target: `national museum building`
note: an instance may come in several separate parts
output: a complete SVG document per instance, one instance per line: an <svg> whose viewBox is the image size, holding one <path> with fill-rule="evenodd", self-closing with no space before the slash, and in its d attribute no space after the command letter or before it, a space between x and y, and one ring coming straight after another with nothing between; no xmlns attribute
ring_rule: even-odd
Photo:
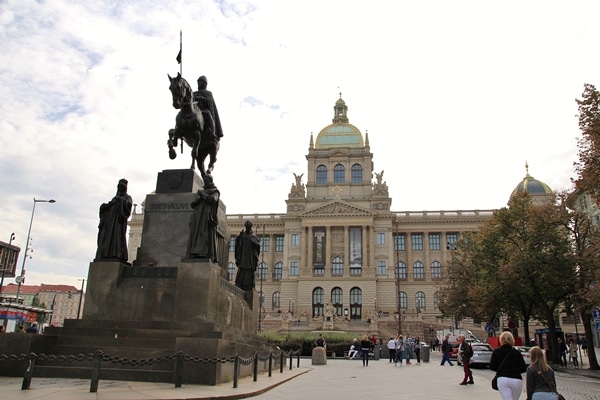
<svg viewBox="0 0 600 400"><path fill-rule="evenodd" d="M316 137L310 136L306 172L296 175L287 199L287 212L282 214L227 214L227 224L232 236L229 245L228 273L230 281L235 281L236 269L234 257L235 236L244 229L244 221L251 220L255 234L260 238L261 250L255 288L263 297L264 312L271 317L279 313L303 320L318 318L331 311L336 318L366 321L375 317L394 320L399 307L403 315L439 316L439 291L444 281L454 245L465 232L475 231L493 216L493 210L421 211L392 211L392 201L383 173L375 170L368 136L349 123L347 106L341 96L335 104L332 123L321 130ZM141 239L143 215L135 211L130 226L130 262ZM547 194L551 189L527 175L514 191L537 187Z"/></svg>

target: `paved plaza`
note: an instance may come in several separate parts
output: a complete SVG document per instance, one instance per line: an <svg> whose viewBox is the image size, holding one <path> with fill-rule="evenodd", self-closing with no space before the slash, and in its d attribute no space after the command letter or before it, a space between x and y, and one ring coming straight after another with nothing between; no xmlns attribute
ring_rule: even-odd
<svg viewBox="0 0 600 400"><path fill-rule="evenodd" d="M322 399L336 400L371 399L481 399L485 398L499 399L499 394L491 389L489 384L494 372L487 369L473 369L475 384L466 386L457 385L462 379L462 366L440 366L441 353L433 352L428 363L395 366L386 360L371 360L368 367L362 367L362 360L329 359L327 365L313 366L310 358L302 358L298 369L295 360L291 371L288 363L281 374L277 368L269 378L266 373L259 375L256 382L250 377L239 379L238 388L233 388L233 382L215 386L191 385L175 388L173 384L100 380L97 393L89 393L90 380L45 378L33 378L29 390L21 390L22 378L0 377L0 398L4 400L26 400L30 399L45 400L77 400L94 399L117 400L154 399L236 399L254 397L264 400L287 399L293 400ZM591 381L593 385L599 385L600 371L575 370L559 370L556 377L559 385L571 378Z"/></svg>

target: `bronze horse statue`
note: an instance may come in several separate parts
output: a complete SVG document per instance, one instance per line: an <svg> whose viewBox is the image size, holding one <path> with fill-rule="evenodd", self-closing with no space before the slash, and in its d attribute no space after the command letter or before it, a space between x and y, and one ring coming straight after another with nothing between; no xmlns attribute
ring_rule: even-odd
<svg viewBox="0 0 600 400"><path fill-rule="evenodd" d="M174 129L170 129L168 143L170 159L175 159L177 155L175 149L178 144L178 140L185 141L192 149L191 153L192 159L191 170L195 169L196 162L203 178L206 174L210 174L213 170L219 148L219 138L212 132L207 132L205 118L212 118L209 112L205 112L199 109L194 100L194 94L192 89L188 82L178 73L177 77L172 77L168 75L170 83L169 90L171 91L173 100L173 107L180 110L176 117L176 124ZM208 167L205 169L204 162L207 156L210 156Z"/></svg>

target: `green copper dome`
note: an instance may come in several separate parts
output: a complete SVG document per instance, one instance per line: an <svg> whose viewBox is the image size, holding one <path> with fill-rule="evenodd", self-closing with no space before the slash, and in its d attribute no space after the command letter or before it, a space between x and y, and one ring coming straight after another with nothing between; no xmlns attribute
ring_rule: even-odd
<svg viewBox="0 0 600 400"><path fill-rule="evenodd" d="M364 147L364 142L362 134L354 125L350 124L347 115L347 107L340 93L340 97L336 102L334 108L334 117L332 120L333 123L321 130L316 139L315 146L316 149L323 149L335 147L350 147L357 148Z"/></svg>

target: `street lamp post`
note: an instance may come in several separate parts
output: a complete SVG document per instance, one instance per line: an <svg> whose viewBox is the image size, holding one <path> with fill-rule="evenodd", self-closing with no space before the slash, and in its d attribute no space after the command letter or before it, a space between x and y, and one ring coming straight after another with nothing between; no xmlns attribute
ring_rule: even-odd
<svg viewBox="0 0 600 400"><path fill-rule="evenodd" d="M85 279L77 279L82 281L81 291L80 291L78 307L77 312L77 319L81 318L80 317L80 311L82 302L83 292L85 281Z"/></svg>
<svg viewBox="0 0 600 400"><path fill-rule="evenodd" d="M35 210L36 204L39 202L49 203L53 203L57 202L53 199L47 200L41 200L33 198L33 205L28 234L27 236L26 247L23 259L21 273L17 280L18 286L16 297L16 301L18 301L21 289L21 285L24 283L25 267L25 263L28 256L29 247L30 243L30 236Z"/></svg>
<svg viewBox="0 0 600 400"><path fill-rule="evenodd" d="M394 243L396 256L395 274L396 280L396 297L397 305L398 327L398 334L402 334L402 318L401 314L400 293L400 281L399 258L399 247L398 224L397 219L395 222L396 234L394 239Z"/></svg>
<svg viewBox="0 0 600 400"><path fill-rule="evenodd" d="M0 295L2 291L5 275L6 269L8 265L11 260L11 256L12 250L11 246L12 242L15 238L14 232L13 234L12 232L9 240L9 244L3 261L1 265L2 267L2 275L0 283Z"/></svg>

